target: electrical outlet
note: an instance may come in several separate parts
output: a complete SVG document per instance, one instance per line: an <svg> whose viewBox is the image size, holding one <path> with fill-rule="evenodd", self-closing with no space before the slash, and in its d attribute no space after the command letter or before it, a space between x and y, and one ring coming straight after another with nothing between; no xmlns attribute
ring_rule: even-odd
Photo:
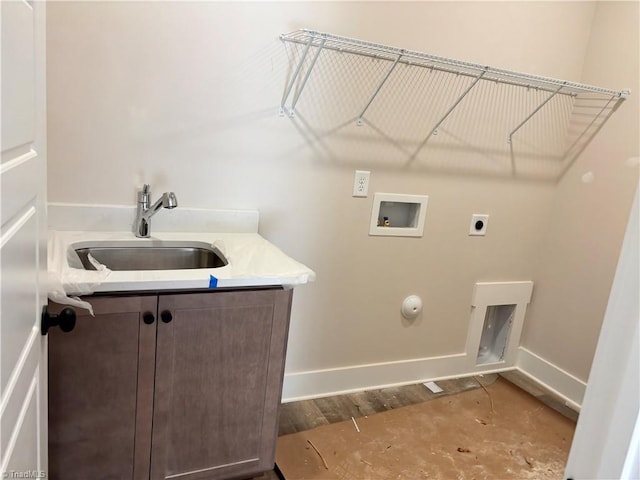
<svg viewBox="0 0 640 480"><path fill-rule="evenodd" d="M469 235L474 236L484 236L486 233L489 215L483 214L473 214L471 220Z"/></svg>
<svg viewBox="0 0 640 480"><path fill-rule="evenodd" d="M370 171L364 171L356 170L355 173L353 191L353 197L368 197L368 192L370 175Z"/></svg>

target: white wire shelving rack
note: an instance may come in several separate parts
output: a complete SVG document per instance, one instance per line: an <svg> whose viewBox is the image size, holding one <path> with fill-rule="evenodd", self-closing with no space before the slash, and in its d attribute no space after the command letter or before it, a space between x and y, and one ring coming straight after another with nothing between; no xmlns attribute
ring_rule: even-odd
<svg viewBox="0 0 640 480"><path fill-rule="evenodd" d="M552 99L562 96L577 97L582 94L597 94L606 100L593 120L577 138L581 138L606 109L625 99L631 93L627 90L616 90L508 70L384 45L307 29L303 29L280 35L282 41L298 45L302 50L285 86L279 109L280 116L296 117L296 108L322 52L336 52L379 60L389 63L385 71L355 116L355 122L359 127L365 123L365 115L399 65L407 65L469 78L470 83L457 95L435 123L426 132L426 137L413 154L414 156L438 130L452 113L457 109L464 99L481 82L491 82L529 89L548 93L535 108L510 130L505 134L506 142L510 144L515 134L543 109Z"/></svg>

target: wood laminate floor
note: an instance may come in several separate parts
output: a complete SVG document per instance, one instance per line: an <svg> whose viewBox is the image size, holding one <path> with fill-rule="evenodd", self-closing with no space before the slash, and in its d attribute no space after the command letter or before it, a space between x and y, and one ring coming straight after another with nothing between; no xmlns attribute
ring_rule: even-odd
<svg viewBox="0 0 640 480"><path fill-rule="evenodd" d="M279 436L311 429L320 426L369 415L426 401L440 397L480 388L492 384L498 378L498 374L485 375L438 381L437 384L444 392L435 394L422 384L417 384L373 390L309 400L286 403L281 406L279 428ZM517 371L503 372L500 375L568 418L577 421L578 414L553 395ZM252 480L283 480L277 469Z"/></svg>

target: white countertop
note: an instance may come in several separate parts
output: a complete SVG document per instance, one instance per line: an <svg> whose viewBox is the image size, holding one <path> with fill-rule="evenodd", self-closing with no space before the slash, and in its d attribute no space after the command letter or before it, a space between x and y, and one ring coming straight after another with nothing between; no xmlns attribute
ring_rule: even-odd
<svg viewBox="0 0 640 480"><path fill-rule="evenodd" d="M61 231L51 230L48 247L50 292L62 288L65 295L85 295L97 292L111 292L219 288L284 285L289 286L303 284L315 280L315 274L311 269L289 257L278 248L256 233L213 233L153 232L150 239L138 239L131 232ZM119 271L90 271L70 266L77 265L77 256L71 246L76 243L96 241L125 241L134 242L154 240L166 241L204 242L217 248L227 258L228 266L216 268L173 270Z"/></svg>

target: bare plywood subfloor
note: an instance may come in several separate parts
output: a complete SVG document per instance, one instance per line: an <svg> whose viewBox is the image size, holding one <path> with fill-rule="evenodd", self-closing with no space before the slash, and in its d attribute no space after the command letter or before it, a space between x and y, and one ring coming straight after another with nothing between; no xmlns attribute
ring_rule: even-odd
<svg viewBox="0 0 640 480"><path fill-rule="evenodd" d="M553 410L512 384L501 378L485 389L476 389L389 411L357 418L359 434L351 420L279 437L277 449L276 462L286 480L313 480L416 479L549 479L562 477L573 434L575 423ZM322 457L314 450L309 441L318 449ZM324 468L323 457L329 468Z"/></svg>

